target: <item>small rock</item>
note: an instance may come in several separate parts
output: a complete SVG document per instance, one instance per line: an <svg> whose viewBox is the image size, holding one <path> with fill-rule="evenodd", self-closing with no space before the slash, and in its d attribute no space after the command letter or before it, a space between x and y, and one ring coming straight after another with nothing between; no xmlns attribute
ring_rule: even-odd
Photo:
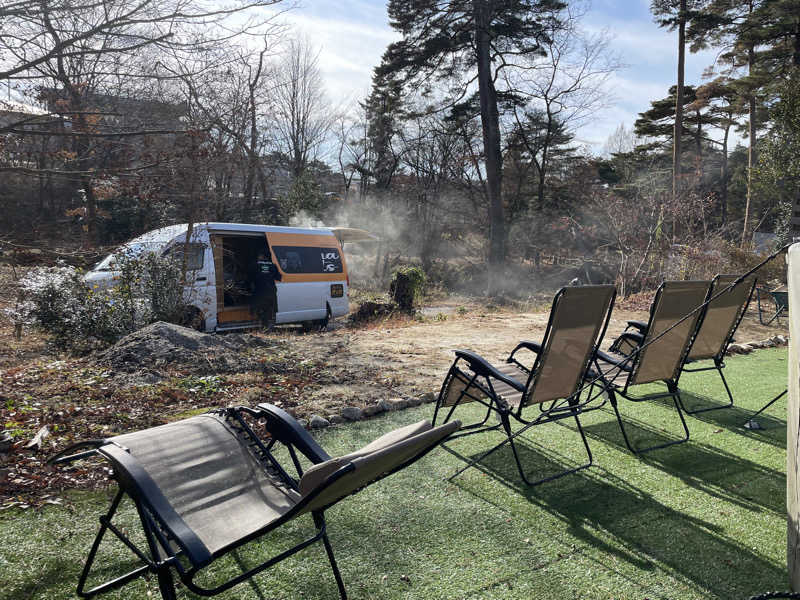
<svg viewBox="0 0 800 600"><path fill-rule="evenodd" d="M337 415L329 415L328 417L328 421L333 425L344 423L346 420L343 416Z"/></svg>
<svg viewBox="0 0 800 600"><path fill-rule="evenodd" d="M342 409L341 414L344 418L350 421L357 421L363 419L364 414L362 409L358 407L351 406L347 406Z"/></svg>
<svg viewBox="0 0 800 600"><path fill-rule="evenodd" d="M395 411L404 409L408 407L408 402L404 399L400 398L390 399L389 402L392 407L391 410Z"/></svg>
<svg viewBox="0 0 800 600"><path fill-rule="evenodd" d="M30 440L25 446L25 448L33 448L40 449L44 440L50 435L49 428L47 425L43 425L37 432L33 439Z"/></svg>
<svg viewBox="0 0 800 600"><path fill-rule="evenodd" d="M309 421L306 419L300 419L299 418L298 423L302 428L307 429L309 428Z"/></svg>
<svg viewBox="0 0 800 600"><path fill-rule="evenodd" d="M392 406L390 402L389 401L384 399L379 401L378 406L379 406L381 411L383 412L387 412L392 410Z"/></svg>
<svg viewBox="0 0 800 600"><path fill-rule="evenodd" d="M423 403L431 403L436 401L437 397L433 392L429 392L427 393L422 395L421 398Z"/></svg>
<svg viewBox="0 0 800 600"><path fill-rule="evenodd" d="M313 429L317 429L326 428L330 426L330 422L326 419L318 415L312 415L310 422L310 427Z"/></svg>
<svg viewBox="0 0 800 600"><path fill-rule="evenodd" d="M770 348L775 347L776 343L771 340L773 339L768 339L761 342L761 347L764 348Z"/></svg>
<svg viewBox="0 0 800 600"><path fill-rule="evenodd" d="M380 404L367 405L363 410L364 417L369 417L374 416L384 411Z"/></svg>
<svg viewBox="0 0 800 600"><path fill-rule="evenodd" d="M258 404L262 401L260 391L254 389L250 389L243 392L236 400L243 405L249 406Z"/></svg>
<svg viewBox="0 0 800 600"><path fill-rule="evenodd" d="M789 342L788 341L786 337L782 335L776 335L773 339L774 342L779 345L785 345Z"/></svg>
<svg viewBox="0 0 800 600"><path fill-rule="evenodd" d="M10 449L13 444L13 439L11 435L8 431L4 431L0 436L0 453L7 453Z"/></svg>
<svg viewBox="0 0 800 600"><path fill-rule="evenodd" d="M423 398L421 397L411 397L407 399L407 404L409 407L413 407L418 406L423 403Z"/></svg>

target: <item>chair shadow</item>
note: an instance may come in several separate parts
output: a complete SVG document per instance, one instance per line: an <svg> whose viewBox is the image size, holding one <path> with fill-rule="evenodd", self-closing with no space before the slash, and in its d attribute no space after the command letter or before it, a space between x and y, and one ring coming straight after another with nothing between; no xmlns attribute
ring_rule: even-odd
<svg viewBox="0 0 800 600"><path fill-rule="evenodd" d="M695 586L711 592L718 598L745 597L780 585L786 578L785 570L764 559L725 534L722 528L713 523L681 513L659 502L647 493L598 466L592 467L539 486L527 487L520 480L510 448L505 447L475 467L566 524L568 533L599 551L644 571L655 571L657 565L663 565ZM557 471L565 469L559 457L552 456L547 450L525 440L517 446L525 468ZM507 509L496 497L471 486L468 479L455 479L454 484L490 504Z"/></svg>
<svg viewBox="0 0 800 600"><path fill-rule="evenodd" d="M760 414L755 418L764 429L752 430L744 428L744 424L752 418L756 411L742 408L736 405L729 407L707 396L681 390L680 394L685 406L691 410L715 407L721 408L693 414L687 416L728 430L743 436L750 438L781 448L785 448L786 442L786 421L771 415L766 412ZM656 401L666 406L671 406L671 400L660 399ZM787 401L784 399L779 399L776 404ZM773 398L769 398L763 402L764 405Z"/></svg>
<svg viewBox="0 0 800 600"><path fill-rule="evenodd" d="M640 455L641 460L680 479L687 485L712 496L756 512L766 510L785 516L785 474L712 446L690 440L689 442L666 447ZM632 442L636 446L637 440L647 440L640 444L665 443L675 438L667 436L647 423L623 414L623 419ZM615 419L583 426L589 438L598 439L629 454Z"/></svg>

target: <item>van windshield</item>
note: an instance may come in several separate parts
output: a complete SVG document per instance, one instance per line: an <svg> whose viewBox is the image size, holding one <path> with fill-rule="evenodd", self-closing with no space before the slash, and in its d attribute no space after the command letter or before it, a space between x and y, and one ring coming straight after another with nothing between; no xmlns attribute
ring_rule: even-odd
<svg viewBox="0 0 800 600"><path fill-rule="evenodd" d="M131 242L121 247L113 253L107 256L93 267L92 271L112 271L116 270L116 264L120 256L136 257L146 252L156 252L163 244L150 242L150 243Z"/></svg>

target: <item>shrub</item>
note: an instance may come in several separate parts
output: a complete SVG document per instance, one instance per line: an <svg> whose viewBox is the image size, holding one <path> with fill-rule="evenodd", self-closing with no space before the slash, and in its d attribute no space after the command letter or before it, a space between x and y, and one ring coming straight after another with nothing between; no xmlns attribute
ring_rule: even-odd
<svg viewBox="0 0 800 600"><path fill-rule="evenodd" d="M90 288L84 281L82 271L70 266L63 265L31 269L19 283L19 298L11 318L16 323L38 327L49 334L54 345L59 349L82 353L113 344L122 337L154 321L180 322L185 312L180 272L181 266L169 259L149 253L138 257L119 256L116 263L119 275L116 285L109 289Z"/></svg>
<svg viewBox="0 0 800 600"><path fill-rule="evenodd" d="M390 286L390 294L392 298L402 310L411 311L422 296L425 283L425 273L420 267L403 267L395 271Z"/></svg>

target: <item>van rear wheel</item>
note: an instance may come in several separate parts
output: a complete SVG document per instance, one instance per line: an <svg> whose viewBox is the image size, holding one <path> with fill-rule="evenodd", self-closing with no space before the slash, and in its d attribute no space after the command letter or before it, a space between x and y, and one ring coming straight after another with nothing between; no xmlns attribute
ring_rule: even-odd
<svg viewBox="0 0 800 600"><path fill-rule="evenodd" d="M309 321L303 321L302 326L303 332L307 333L314 331L323 331L327 328L330 317L330 308L327 309L326 315L324 319L320 319Z"/></svg>

